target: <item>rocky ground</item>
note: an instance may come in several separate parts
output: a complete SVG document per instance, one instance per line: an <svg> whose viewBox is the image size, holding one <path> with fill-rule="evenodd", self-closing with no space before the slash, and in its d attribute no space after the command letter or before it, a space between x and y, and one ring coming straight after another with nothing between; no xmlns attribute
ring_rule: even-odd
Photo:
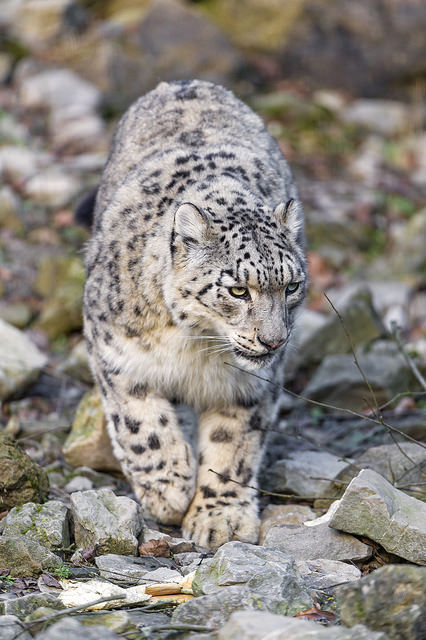
<svg viewBox="0 0 426 640"><path fill-rule="evenodd" d="M280 70L290 15L265 22L276 30L263 32L255 0L233 5L251 5L246 29L240 20L234 33L226 30L226 2L93 2L4 0L0 20L0 75L4 79L0 99L0 638L62 640L84 633L87 638L226 640L318 639L341 640L417 640L426 636L425 380L426 362L425 220L426 172L424 109L416 98L400 102L372 95L372 87L356 85L357 96L337 90L310 89L296 80L281 81ZM118 114L139 92L153 87L158 78L201 76L230 85L264 117L294 169L306 209L311 287L287 366L287 387L279 423L272 427L260 480L262 523L259 545L231 542L212 553L180 538L179 529L162 528L144 516L112 455L81 335L82 251L88 232L74 223L73 208L80 197L98 181ZM309 22L318 3L308 2L307 23L294 23L294 47L309 36ZM415 42L406 51L414 56Z"/></svg>

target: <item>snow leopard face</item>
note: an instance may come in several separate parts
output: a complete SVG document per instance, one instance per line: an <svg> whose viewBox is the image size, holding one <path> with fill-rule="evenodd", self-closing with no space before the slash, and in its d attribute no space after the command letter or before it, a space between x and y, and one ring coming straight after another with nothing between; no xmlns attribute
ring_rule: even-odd
<svg viewBox="0 0 426 640"><path fill-rule="evenodd" d="M258 203L254 210L245 208L221 215L220 208L204 207L191 203L184 203L176 210L170 244L173 269L165 287L165 298L175 323L192 334L204 334L212 338L211 351L230 353L238 365L248 370L257 370L270 364L279 351L284 350L290 335L296 310L305 297L306 272L301 225L301 205L293 200L277 206L274 211L269 211L262 203Z"/></svg>

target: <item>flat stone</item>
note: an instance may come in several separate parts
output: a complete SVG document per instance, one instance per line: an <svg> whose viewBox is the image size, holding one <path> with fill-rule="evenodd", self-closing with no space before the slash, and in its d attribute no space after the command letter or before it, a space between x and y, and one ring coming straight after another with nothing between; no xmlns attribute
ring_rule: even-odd
<svg viewBox="0 0 426 640"><path fill-rule="evenodd" d="M50 168L38 173L29 179L25 184L25 195L39 204L54 207L61 207L67 205L77 195L80 188L79 181L73 176L58 168Z"/></svg>
<svg viewBox="0 0 426 640"><path fill-rule="evenodd" d="M426 504L396 489L385 479L373 470L364 469L351 482L344 493L336 510L329 523L330 527L368 537L382 545L388 552L398 555L412 562L419 564L426 564Z"/></svg>
<svg viewBox="0 0 426 640"><path fill-rule="evenodd" d="M60 558L43 545L36 541L28 538L24 535L10 536L2 535L0 538L0 569L10 569L10 577L21 577L36 576L45 571L51 571L60 567L62 563Z"/></svg>
<svg viewBox="0 0 426 640"><path fill-rule="evenodd" d="M0 512L25 503L30 501L38 503L44 501L47 497L49 489L49 484L47 476L44 470L23 451L17 442L10 437L0 435Z"/></svg>
<svg viewBox="0 0 426 640"><path fill-rule="evenodd" d="M24 535L39 542L53 551L57 551L69 546L70 542L68 509L63 503L55 500L51 500L41 505L30 502L18 507L13 508L5 518L3 534L9 536Z"/></svg>
<svg viewBox="0 0 426 640"><path fill-rule="evenodd" d="M268 484L273 492L291 492L297 495L317 498L328 496L330 487L334 478L347 466L347 462L342 461L339 457L325 451L315 451L303 450L290 453L286 459L278 460L273 466L268 477Z"/></svg>
<svg viewBox="0 0 426 640"><path fill-rule="evenodd" d="M90 479L83 476L76 476L71 480L64 486L64 490L69 493L73 493L77 491L86 491L94 488L94 484Z"/></svg>
<svg viewBox="0 0 426 640"><path fill-rule="evenodd" d="M101 470L120 470L119 462L114 456L106 427L106 423L99 391L95 389L83 397L77 409L71 431L68 436L63 448L65 459L72 467L78 467L82 465Z"/></svg>
<svg viewBox="0 0 426 640"><path fill-rule="evenodd" d="M231 585L246 585L259 607L275 613L294 615L298 612L311 606L311 599L306 590L292 558L285 555L276 550L272 551L258 546L240 542L229 542L220 547L212 559L204 563L197 569L192 586L195 595L204 594L211 594Z"/></svg>
<svg viewBox="0 0 426 640"><path fill-rule="evenodd" d="M213 593L195 598L188 601L176 608L171 619L174 623L183 624L206 625L206 621L214 629L223 625L233 612L238 609L255 609L258 605L256 600L251 593L247 586L236 585L223 588Z"/></svg>
<svg viewBox="0 0 426 640"><path fill-rule="evenodd" d="M51 609L59 610L64 608L64 606L55 595L47 593L33 593L8 601L4 605L4 613L10 615L14 615L23 620L28 616L29 616L40 607L47 607Z"/></svg>
<svg viewBox="0 0 426 640"><path fill-rule="evenodd" d="M115 633L104 626L98 625L85 625L70 616L67 616L50 626L47 630L43 630L35 636L36 640L74 640L77 638L83 638L86 640L98 640L102 637L102 640L120 640L121 636Z"/></svg>
<svg viewBox="0 0 426 640"><path fill-rule="evenodd" d="M315 589L323 590L332 588L344 582L350 582L361 578L361 572L356 566L335 560L323 559L307 560L302 560L296 561L296 565L305 582L306 587L310 590Z"/></svg>
<svg viewBox="0 0 426 640"><path fill-rule="evenodd" d="M41 370L47 364L47 358L26 335L16 328L0 319L0 401L23 389L29 384L36 380L39 375Z"/></svg>
<svg viewBox="0 0 426 640"><path fill-rule="evenodd" d="M362 623L374 630L385 632L388 640L423 640L426 636L426 568L407 565L386 565L363 578L357 582L340 587L336 592L342 623L353 628L355 624Z"/></svg>
<svg viewBox="0 0 426 640"><path fill-rule="evenodd" d="M306 521L316 518L316 513L310 508L304 505L299 505L268 505L262 513L259 540L259 544L262 545L268 531L274 526L281 524L290 524L292 525L301 524Z"/></svg>
<svg viewBox="0 0 426 640"><path fill-rule="evenodd" d="M195 551L196 546L193 541L184 539L170 536L167 534L157 530L145 528L143 532L143 542L147 542L151 540L165 540L169 546L171 552L175 554Z"/></svg>
<svg viewBox="0 0 426 640"><path fill-rule="evenodd" d="M285 525L279 525L270 529L263 543L265 547L279 550L284 554L291 556L296 560L312 560L322 558L343 561L360 560L365 559L371 555L371 548L354 537L340 532L330 528L327 523L322 523L308 528L305 524L297 526Z"/></svg>
<svg viewBox="0 0 426 640"><path fill-rule="evenodd" d="M124 555L136 555L138 544L137 538L143 526L142 513L141 507L133 500L124 496L117 496L109 489L102 489L71 493L71 506L74 522L76 543L81 548L95 546L97 556L109 553L116 553Z"/></svg>
<svg viewBox="0 0 426 640"><path fill-rule="evenodd" d="M19 640L32 640L32 637L28 631L24 631L20 622L19 618L13 615L0 615L0 636L2 640L14 640L19 637Z"/></svg>
<svg viewBox="0 0 426 640"><path fill-rule="evenodd" d="M265 612L253 611L235 611L227 622L217 633L217 640L351 640L387 640L385 634L372 632L362 625L358 625L352 629L347 629L340 627L322 627L317 623L292 617L280 616Z"/></svg>
<svg viewBox="0 0 426 640"><path fill-rule="evenodd" d="M153 572L158 569L173 566L173 561L166 558L158 558L143 556L137 558L133 557L115 554L106 554L95 558L96 565L99 568L100 576L106 579L132 581L137 582L149 572Z"/></svg>

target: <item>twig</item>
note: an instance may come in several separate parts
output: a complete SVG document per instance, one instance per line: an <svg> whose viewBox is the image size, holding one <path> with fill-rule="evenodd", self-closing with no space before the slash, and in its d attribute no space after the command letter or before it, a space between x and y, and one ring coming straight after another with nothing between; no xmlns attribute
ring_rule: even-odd
<svg viewBox="0 0 426 640"><path fill-rule="evenodd" d="M291 396L317 406L339 412L346 413L359 418L365 421L371 422L375 424L381 425L423 448L426 449L426 445L407 434L401 431L395 427L370 416L348 408L340 407L323 402L317 401L302 395L296 393L287 388L259 375L228 362L225 362L225 364L251 376L255 377L283 390Z"/></svg>
<svg viewBox="0 0 426 640"><path fill-rule="evenodd" d="M242 482L233 479L226 475L220 473L210 468L209 467L208 471L213 473L225 480L236 484L245 488L249 488L254 490L264 495L282 498L299 500L312 501L317 499L334 501L337 497L315 496L301 496L293 494L287 494L275 492L270 492Z"/></svg>
<svg viewBox="0 0 426 640"><path fill-rule="evenodd" d="M391 334L407 364L418 381L424 390L426 391L426 381L413 360L408 353L400 337L400 331L398 326L396 322L392 320L391 326L392 330Z"/></svg>
<svg viewBox="0 0 426 640"><path fill-rule="evenodd" d="M214 632L216 629L202 625L197 625L187 624L189 625L181 624L166 624L153 627L148 626L144 627L140 627L141 631L157 632L166 631L178 631L185 632L189 631L210 632Z"/></svg>
<svg viewBox="0 0 426 640"><path fill-rule="evenodd" d="M395 402L402 397L411 396L417 397L418 396L422 396L426 395L426 391L407 391L405 392L400 392L396 394L389 400L385 403L380 406L379 409L382 410L384 409Z"/></svg>

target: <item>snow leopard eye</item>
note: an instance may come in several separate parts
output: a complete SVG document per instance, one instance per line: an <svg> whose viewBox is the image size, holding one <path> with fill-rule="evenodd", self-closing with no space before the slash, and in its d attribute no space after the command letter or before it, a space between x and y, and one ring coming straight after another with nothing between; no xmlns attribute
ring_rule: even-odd
<svg viewBox="0 0 426 640"><path fill-rule="evenodd" d="M286 292L287 294L291 294L295 293L298 289L300 285L300 283L296 282L291 282L293 283L289 283L286 288Z"/></svg>
<svg viewBox="0 0 426 640"><path fill-rule="evenodd" d="M230 287L229 290L230 294L235 297L242 298L247 298L249 297L249 293L247 288L245 287Z"/></svg>

